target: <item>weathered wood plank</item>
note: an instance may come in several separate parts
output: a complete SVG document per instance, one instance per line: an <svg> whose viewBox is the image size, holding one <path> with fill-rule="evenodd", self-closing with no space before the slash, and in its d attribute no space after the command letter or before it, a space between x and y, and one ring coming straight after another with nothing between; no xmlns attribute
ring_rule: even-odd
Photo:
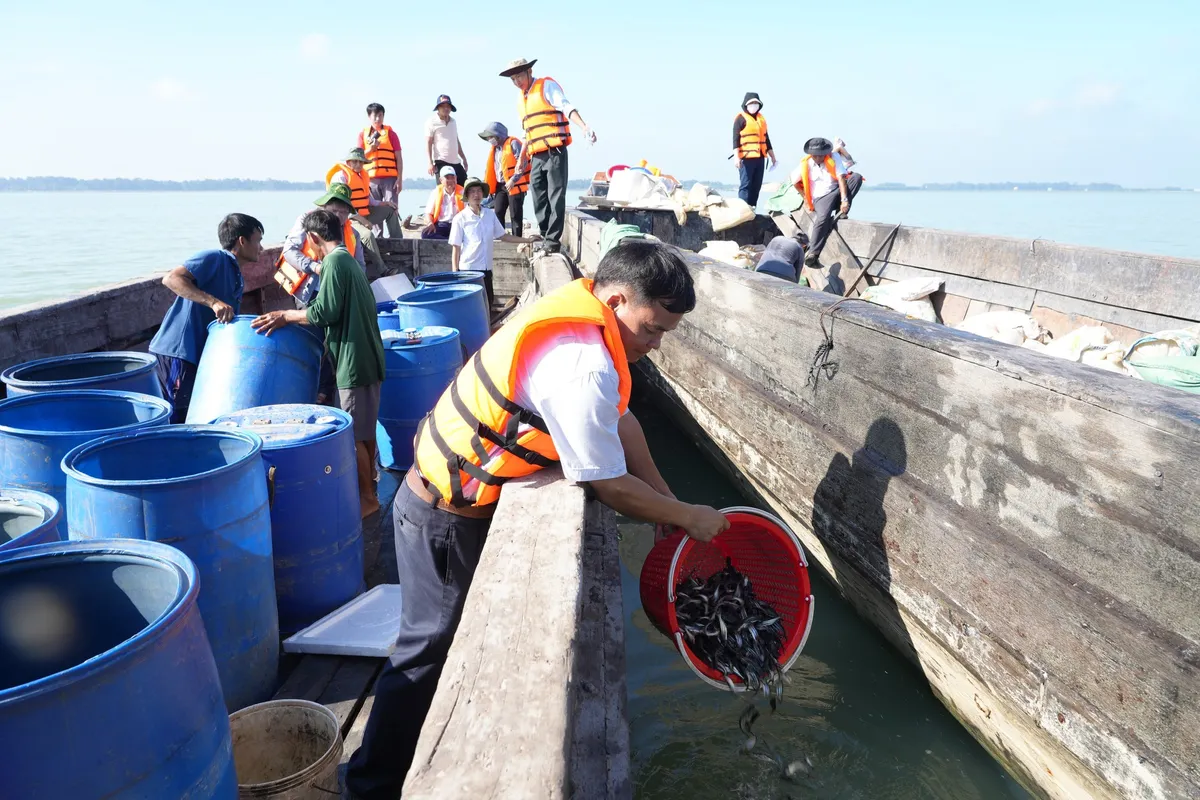
<svg viewBox="0 0 1200 800"><path fill-rule="evenodd" d="M587 773L574 774L570 755L577 717L595 718L582 704L603 701L603 695L587 691L580 676L602 649L602 642L584 636L583 615L585 500L582 488L566 482L555 468L506 484L452 645L404 787L405 798L486 797L588 798L610 796L607 783L593 784Z"/></svg>
<svg viewBox="0 0 1200 800"><path fill-rule="evenodd" d="M939 318L944 325L953 326L964 320L971 300L968 298L942 292L936 294L931 298Z"/></svg>
<svg viewBox="0 0 1200 800"><path fill-rule="evenodd" d="M273 699L303 699L316 702L332 681L342 661L341 657L329 655L306 655L276 692Z"/></svg>
<svg viewBox="0 0 1200 800"><path fill-rule="evenodd" d="M341 734L345 737L364 703L366 697L381 669L385 660L380 658L361 658L343 657L338 664L335 673L329 682L320 693L317 701L331 710L336 716Z"/></svg>
<svg viewBox="0 0 1200 800"><path fill-rule="evenodd" d="M1193 321L1200 321L1200 293L1193 291L1200 271L1200 260L1141 254L1070 245L1040 239L1035 241L904 226L889 257L890 262L1055 293L1069 297ZM850 247L861 257L882 224L845 219L838 227Z"/></svg>
<svg viewBox="0 0 1200 800"><path fill-rule="evenodd" d="M1096 321L1101 324L1118 326L1144 333L1150 333L1167 330L1176 330L1196 325L1192 321L1103 304L1044 291L1038 291L1035 301L1039 306L1065 314ZM1200 283L1200 272L1196 278Z"/></svg>

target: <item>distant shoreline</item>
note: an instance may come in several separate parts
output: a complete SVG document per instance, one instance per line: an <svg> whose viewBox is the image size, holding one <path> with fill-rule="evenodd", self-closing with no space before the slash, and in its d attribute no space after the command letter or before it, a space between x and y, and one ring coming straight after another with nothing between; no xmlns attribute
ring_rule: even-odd
<svg viewBox="0 0 1200 800"><path fill-rule="evenodd" d="M29 178L0 178L0 192L149 192L158 191L181 192L244 191L320 191L325 187L322 181L300 182L279 180L217 179L186 181L164 181L144 179L80 179L61 177L33 177ZM930 183L917 185L889 182L874 184L867 182L863 187L873 191L951 191L974 192L986 191L1081 192L1192 192L1197 190L1181 187L1129 188L1114 184L1100 183L1087 184L1014 182L1010 183ZM424 177L405 179L405 189L428 190L435 185L432 179ZM684 186L699 182L722 191L736 191L736 185L721 181L684 181ZM591 181L584 179L572 179L568 184L569 189L588 189Z"/></svg>

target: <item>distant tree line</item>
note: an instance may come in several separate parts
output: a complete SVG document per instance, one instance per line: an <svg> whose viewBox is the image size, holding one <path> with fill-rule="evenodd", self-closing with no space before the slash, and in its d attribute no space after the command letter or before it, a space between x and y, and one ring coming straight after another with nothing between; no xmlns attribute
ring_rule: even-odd
<svg viewBox="0 0 1200 800"><path fill-rule="evenodd" d="M972 183L957 182L953 183L929 183L918 185L909 185L901 183L882 183L870 185L870 189L903 191L924 190L951 191L1065 191L1069 192L1088 191L1183 191L1178 187L1165 187L1153 189L1128 189L1120 185L1108 183L1096 183L1080 184L1060 182L1046 183L1035 182L1031 183L1022 182L996 183Z"/></svg>

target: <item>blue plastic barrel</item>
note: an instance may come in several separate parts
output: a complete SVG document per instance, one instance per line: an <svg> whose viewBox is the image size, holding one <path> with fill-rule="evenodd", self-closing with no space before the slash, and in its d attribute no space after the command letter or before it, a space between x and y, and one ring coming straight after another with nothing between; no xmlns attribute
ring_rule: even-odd
<svg viewBox="0 0 1200 800"><path fill-rule="evenodd" d="M474 354L490 336L490 319L485 291L482 287L471 284L452 284L433 288L421 289L405 294L396 301L397 321L400 329L433 326L449 327L458 330L467 357Z"/></svg>
<svg viewBox="0 0 1200 800"><path fill-rule="evenodd" d="M238 796L228 719L214 660L197 607L198 574L192 562L175 548L152 542L54 542L0 552L0 606L8 622L0 628L0 741L4 742L0 793L6 798L176 798L232 800Z"/></svg>
<svg viewBox="0 0 1200 800"><path fill-rule="evenodd" d="M271 516L275 585L281 633L286 636L305 627L345 604L364 590L364 550L357 480L357 465L351 417L345 411L317 405L277 405L246 410L218 418L214 425L252 431L263 439L263 457L273 481Z"/></svg>
<svg viewBox="0 0 1200 800"><path fill-rule="evenodd" d="M65 456L62 467L67 476L67 517L70 540L125 538L169 542L195 561L202 582L199 603L230 712L269 698L274 691L279 654L279 633L273 573L268 487L261 440L252 433L201 426L172 426L109 437L79 446Z"/></svg>
<svg viewBox="0 0 1200 800"><path fill-rule="evenodd" d="M410 329L403 337L384 339L386 376L381 388L380 405L377 426L377 445L381 465L388 469L407 470L413 462L413 440L419 423L432 409L463 363L459 332L451 328L436 326Z"/></svg>
<svg viewBox="0 0 1200 800"><path fill-rule="evenodd" d="M228 324L214 322L209 325L208 336L197 370L195 385L186 420L190 424L206 424L224 414L265 405L292 403L316 403L323 346L321 339L303 325L288 325L267 335L258 333L249 325L255 317L241 314Z"/></svg>
<svg viewBox="0 0 1200 800"><path fill-rule="evenodd" d="M484 272L473 270L461 270L432 273L418 276L417 289L432 288L445 285L470 284L485 286L484 279Z"/></svg>
<svg viewBox="0 0 1200 800"><path fill-rule="evenodd" d="M85 389L108 389L142 393L162 398L162 388L156 372L156 357L150 353L113 351L72 354L36 360L10 367L0 374L0 379L7 387L7 396L53 391Z"/></svg>
<svg viewBox="0 0 1200 800"><path fill-rule="evenodd" d="M31 489L51 495L65 508L66 502L66 478L60 466L64 455L76 446L103 436L168 425L172 406L163 399L142 394L104 390L84 390L28 394L0 401L0 485Z"/></svg>
<svg viewBox="0 0 1200 800"><path fill-rule="evenodd" d="M62 506L55 498L42 492L8 487L0 487L0 551L50 542L56 542L62 539L60 528L63 515Z"/></svg>

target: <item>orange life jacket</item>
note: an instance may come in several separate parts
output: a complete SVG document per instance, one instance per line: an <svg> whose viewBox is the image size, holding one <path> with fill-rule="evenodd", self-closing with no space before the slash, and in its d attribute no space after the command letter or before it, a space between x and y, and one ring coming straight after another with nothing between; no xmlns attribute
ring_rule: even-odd
<svg viewBox="0 0 1200 800"><path fill-rule="evenodd" d="M365 215L369 212L369 199L370 195L369 178L366 174L353 170L347 163L339 162L329 169L325 177L326 188L329 188L336 173L340 171L345 174L351 194L351 201L356 214Z"/></svg>
<svg viewBox="0 0 1200 800"><path fill-rule="evenodd" d="M812 160L814 156L808 155L802 161L800 167L800 180L795 184L795 188L803 194L807 209L811 212L815 210L813 204L812 192L809 177L808 162ZM838 178L834 160L831 155L825 157L824 163L830 175L836 185Z"/></svg>
<svg viewBox="0 0 1200 800"><path fill-rule="evenodd" d="M514 175L519 159L512 153L512 143L519 141L514 137L509 137L501 146L501 177L497 177L495 167L495 146L489 148L485 173L485 180L491 193L495 193L499 185L506 182ZM510 195L517 195L525 193L529 187L531 163L527 160L525 170L515 182L512 189L508 190Z"/></svg>
<svg viewBox="0 0 1200 800"><path fill-rule="evenodd" d="M767 143L767 121L761 113L756 117L752 116L748 113L743 111L738 115L745 119L745 125L739 134L738 158L765 158L768 150Z"/></svg>
<svg viewBox="0 0 1200 800"><path fill-rule="evenodd" d="M544 96L544 82L550 78L538 78L519 99L519 111L526 136L525 146L529 156L557 147L568 145L572 142L568 118L551 105Z"/></svg>
<svg viewBox="0 0 1200 800"><path fill-rule="evenodd" d="M433 224L439 221L441 209L445 197L444 184L439 183L435 191L431 196L431 201L426 210L426 218L428 224ZM455 191L455 215L464 208L463 195L463 188L460 184Z"/></svg>
<svg viewBox="0 0 1200 800"><path fill-rule="evenodd" d="M592 281L581 278L541 298L494 334L465 366L420 425L414 441L415 463L431 491L456 506L486 506L498 501L501 485L507 480L529 474L558 462L558 454L543 418L515 402L518 374L524 358L546 339L558 335L564 324L589 323L602 327L604 342L619 375L619 414L627 410L631 387L630 372L614 312L592 294Z"/></svg>
<svg viewBox="0 0 1200 800"><path fill-rule="evenodd" d="M391 137L392 129L387 125L382 126L377 143L372 147L370 143L370 135L374 130L373 126L369 125L363 131L363 145L368 160L365 166L365 170L370 178L382 177L397 177L399 173L397 167L398 162L395 151L391 143Z"/></svg>
<svg viewBox="0 0 1200 800"><path fill-rule="evenodd" d="M360 243L358 236L349 220L344 223L343 232L343 243L350 255L358 258ZM301 251L309 258L318 262L322 260L315 252L307 236ZM286 263L282 252L276 263L276 267L279 268ZM296 284L297 290L303 281Z"/></svg>

